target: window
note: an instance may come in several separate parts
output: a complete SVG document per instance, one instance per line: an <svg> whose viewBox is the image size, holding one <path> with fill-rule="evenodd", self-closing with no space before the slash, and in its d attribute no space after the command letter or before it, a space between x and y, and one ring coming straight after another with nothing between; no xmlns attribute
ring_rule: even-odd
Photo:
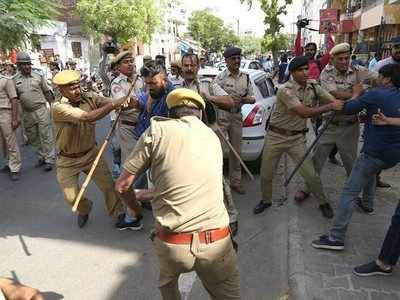
<svg viewBox="0 0 400 300"><path fill-rule="evenodd" d="M275 87L273 82L270 77L269 79L268 77L267 81L268 87L270 94L270 95L274 95L275 93Z"/></svg>
<svg viewBox="0 0 400 300"><path fill-rule="evenodd" d="M249 69L252 69L257 70L261 69L261 67L259 63L255 62L251 62L249 65Z"/></svg>
<svg viewBox="0 0 400 300"><path fill-rule="evenodd" d="M254 82L257 87L259 90L263 98L266 98L270 96L271 94L266 80L267 80L265 76L260 77L256 78Z"/></svg>
<svg viewBox="0 0 400 300"><path fill-rule="evenodd" d="M73 54L73 57L76 58L80 58L82 55L82 51L81 42L71 42L71 46Z"/></svg>

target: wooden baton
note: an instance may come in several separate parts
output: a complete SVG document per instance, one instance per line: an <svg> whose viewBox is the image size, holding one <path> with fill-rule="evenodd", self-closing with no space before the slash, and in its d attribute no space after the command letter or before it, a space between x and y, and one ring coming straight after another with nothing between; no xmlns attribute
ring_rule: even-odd
<svg viewBox="0 0 400 300"><path fill-rule="evenodd" d="M72 209L73 212L76 212L78 208L80 202L82 198L83 194L89 183L104 151L113 133L120 118L120 116L122 109L120 108L117 113L116 118L108 132L108 133L102 145L99 150L95 160L92 165L92 166L76 198L73 206ZM137 81L138 77L136 77L136 78L130 87L128 92L125 98L125 101L129 98L132 91Z"/></svg>

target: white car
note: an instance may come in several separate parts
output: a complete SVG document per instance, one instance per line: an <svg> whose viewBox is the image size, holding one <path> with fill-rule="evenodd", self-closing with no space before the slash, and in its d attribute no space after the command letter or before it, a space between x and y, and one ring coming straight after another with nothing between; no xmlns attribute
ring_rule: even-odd
<svg viewBox="0 0 400 300"><path fill-rule="evenodd" d="M261 70L264 71L263 67L262 66L259 61L255 60L243 59L241 59L241 64L240 68L243 69Z"/></svg>
<svg viewBox="0 0 400 300"><path fill-rule="evenodd" d="M246 69L242 69L243 72L249 75L250 82L252 85L256 101L254 104L246 104L242 106L243 129L242 136L242 143L241 156L245 162L253 162L257 168L260 166L266 131L272 110L276 103L275 88L273 83L266 72L258 70ZM204 69L202 76L212 77L215 73L216 69L210 71L207 76Z"/></svg>

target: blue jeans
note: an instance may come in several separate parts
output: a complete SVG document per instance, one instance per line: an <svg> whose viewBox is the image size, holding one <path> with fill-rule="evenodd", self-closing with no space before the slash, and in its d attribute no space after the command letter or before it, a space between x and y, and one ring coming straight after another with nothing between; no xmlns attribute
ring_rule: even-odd
<svg viewBox="0 0 400 300"><path fill-rule="evenodd" d="M379 159L372 157L365 153L361 153L354 163L351 173L346 182L343 189L338 207L335 216L332 227L329 234L329 239L336 241L344 242L345 234L349 223L351 219L355 201L359 194L363 191L362 203L366 207L373 208L374 199L376 187L376 174L383 169L387 169L394 166L393 164L389 164Z"/></svg>
<svg viewBox="0 0 400 300"><path fill-rule="evenodd" d="M398 204L392 219L391 224L386 234L386 236L380 252L379 258L384 264L392 266L396 265L397 262L400 256L400 200Z"/></svg>

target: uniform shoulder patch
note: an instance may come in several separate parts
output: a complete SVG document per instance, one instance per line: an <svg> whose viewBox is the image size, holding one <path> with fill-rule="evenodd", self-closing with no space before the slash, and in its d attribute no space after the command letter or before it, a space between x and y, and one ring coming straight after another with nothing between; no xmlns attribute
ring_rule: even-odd
<svg viewBox="0 0 400 300"><path fill-rule="evenodd" d="M116 94L120 92L122 89L122 87L120 85L116 84L115 83L112 87L112 92Z"/></svg>

